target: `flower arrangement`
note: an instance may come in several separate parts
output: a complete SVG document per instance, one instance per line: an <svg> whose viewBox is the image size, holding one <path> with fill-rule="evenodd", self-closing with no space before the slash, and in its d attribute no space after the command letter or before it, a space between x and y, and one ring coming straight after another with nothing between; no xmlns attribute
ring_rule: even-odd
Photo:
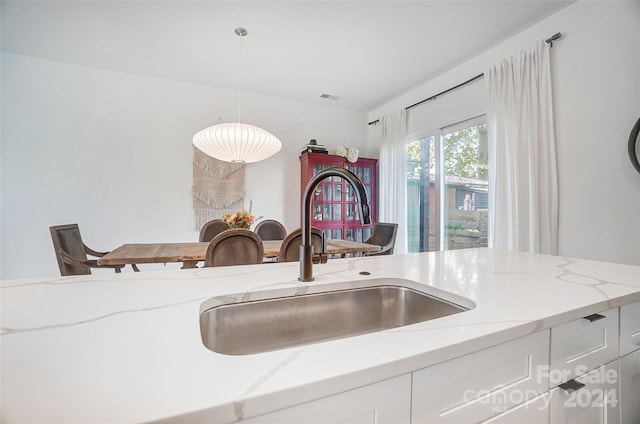
<svg viewBox="0 0 640 424"><path fill-rule="evenodd" d="M231 214L230 213L223 215L222 220L226 223L229 228L240 228L249 229L251 225L255 220L255 216L251 214L252 204L251 202L250 205L249 210L243 209Z"/></svg>

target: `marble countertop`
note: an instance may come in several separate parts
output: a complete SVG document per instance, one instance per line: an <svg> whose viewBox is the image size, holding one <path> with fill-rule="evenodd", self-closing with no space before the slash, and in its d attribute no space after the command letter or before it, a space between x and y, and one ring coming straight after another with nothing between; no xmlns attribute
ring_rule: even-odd
<svg viewBox="0 0 640 424"><path fill-rule="evenodd" d="M14 280L1 281L1 422L109 423L152 422L180 417L180 422L204 422L227 423L351 389L402 374L535 332L579 317L640 300L640 267L550 256L481 249L333 260L313 267L316 280L309 284L297 281L299 263L287 263L199 269ZM389 277L406 279L425 286L425 290L443 290L477 304L472 310L430 321L371 334L252 355L224 355L210 351L202 345L199 329L200 305L214 297L223 302L251 299L257 292L276 289L289 294L321 290L323 285L349 281L362 285L364 280Z"/></svg>

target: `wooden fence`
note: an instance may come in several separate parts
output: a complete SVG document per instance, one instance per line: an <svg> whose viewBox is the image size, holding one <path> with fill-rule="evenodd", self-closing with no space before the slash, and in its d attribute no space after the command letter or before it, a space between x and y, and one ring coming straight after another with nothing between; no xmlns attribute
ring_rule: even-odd
<svg viewBox="0 0 640 424"><path fill-rule="evenodd" d="M446 249L451 250L476 247L486 247L488 244L487 234L488 228L488 210L470 211L454 209L447 209L446 214L445 237ZM419 229L410 223L409 228L409 251L418 251L418 245ZM435 227L432 219L429 226L429 250L435 250Z"/></svg>

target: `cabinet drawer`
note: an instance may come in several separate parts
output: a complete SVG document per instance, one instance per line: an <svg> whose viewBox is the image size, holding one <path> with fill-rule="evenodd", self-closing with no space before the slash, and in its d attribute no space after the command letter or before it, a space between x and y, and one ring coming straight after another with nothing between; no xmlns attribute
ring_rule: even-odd
<svg viewBox="0 0 640 424"><path fill-rule="evenodd" d="M617 358L619 350L618 335L619 324L618 319L618 308L594 314L551 328L550 387L556 386Z"/></svg>
<svg viewBox="0 0 640 424"><path fill-rule="evenodd" d="M412 408L412 424L425 423L476 423L498 415L516 406L545 392L548 387L547 374L539 372L541 367L546 367L549 359L549 330L546 330L414 372L413 377Z"/></svg>
<svg viewBox="0 0 640 424"><path fill-rule="evenodd" d="M640 301L620 307L620 356L626 355L640 348Z"/></svg>
<svg viewBox="0 0 640 424"><path fill-rule="evenodd" d="M557 387L551 390L550 420L551 424L620 424L620 418L619 408L620 404L618 380L618 361L616 360L606 365L602 365L594 370L570 381L578 384L575 388L566 390L561 387Z"/></svg>

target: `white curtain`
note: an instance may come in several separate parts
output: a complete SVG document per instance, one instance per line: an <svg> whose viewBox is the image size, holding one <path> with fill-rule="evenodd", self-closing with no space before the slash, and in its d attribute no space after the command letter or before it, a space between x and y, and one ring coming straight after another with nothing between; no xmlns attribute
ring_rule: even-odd
<svg viewBox="0 0 640 424"><path fill-rule="evenodd" d="M490 196L489 244L495 248L552 254L558 254L558 192L556 150L555 144L549 46L541 39L536 45L517 55L504 59L485 74L489 96L489 107L488 122L490 154L494 161L489 168L494 171L490 176Z"/></svg>
<svg viewBox="0 0 640 424"><path fill-rule="evenodd" d="M383 222L398 223L398 229L394 253L407 253L406 187L406 110L402 109L383 116L380 120L382 128L382 139L380 149L379 176L379 214L378 221Z"/></svg>

